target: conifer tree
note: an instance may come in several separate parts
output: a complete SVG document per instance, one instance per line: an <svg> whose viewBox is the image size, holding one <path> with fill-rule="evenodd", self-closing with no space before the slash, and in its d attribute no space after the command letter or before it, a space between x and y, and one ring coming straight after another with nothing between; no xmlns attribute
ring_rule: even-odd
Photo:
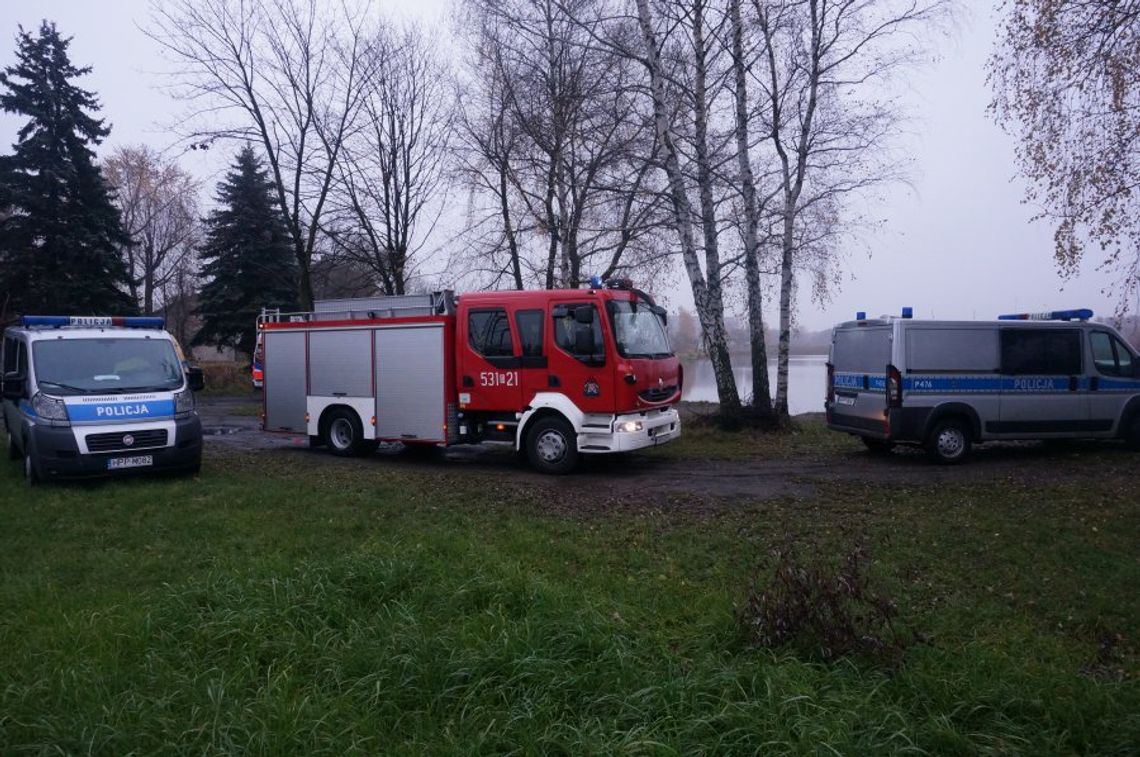
<svg viewBox="0 0 1140 757"><path fill-rule="evenodd" d="M125 289L128 274L118 251L128 241L92 149L110 133L110 127L93 116L100 108L96 95L71 83L91 71L90 67L76 68L68 58L69 39L61 38L54 24L44 21L35 37L21 27L17 37L17 63L0 72L0 109L30 119L18 132L13 154L0 156L0 311L77 314L115 314L135 311Z"/></svg>
<svg viewBox="0 0 1140 757"><path fill-rule="evenodd" d="M200 252L205 282L200 291L197 312L204 322L193 343L234 347L248 355L252 353L255 341L255 320L262 307L296 309L297 269L284 220L272 196L272 184L255 152L248 146L241 150L232 169L218 187L216 198L219 207L206 220L206 241Z"/></svg>

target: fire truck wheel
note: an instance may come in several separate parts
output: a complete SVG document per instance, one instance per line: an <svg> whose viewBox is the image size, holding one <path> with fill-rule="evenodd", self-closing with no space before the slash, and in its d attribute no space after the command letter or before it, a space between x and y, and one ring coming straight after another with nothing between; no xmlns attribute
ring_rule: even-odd
<svg viewBox="0 0 1140 757"><path fill-rule="evenodd" d="M346 408L334 408L328 412L324 419L322 434L325 443L333 454L344 457L359 455L363 447L363 431L361 423L355 412Z"/></svg>
<svg viewBox="0 0 1140 757"><path fill-rule="evenodd" d="M931 459L942 464L957 464L964 460L969 454L971 450L971 440L965 423L956 419L948 419L936 423L927 439L925 446L927 452Z"/></svg>
<svg viewBox="0 0 1140 757"><path fill-rule="evenodd" d="M578 458L576 435L568 422L561 418L552 416L538 419L529 429L527 435L526 449L529 462L537 470L544 473L563 474L571 472L577 466Z"/></svg>

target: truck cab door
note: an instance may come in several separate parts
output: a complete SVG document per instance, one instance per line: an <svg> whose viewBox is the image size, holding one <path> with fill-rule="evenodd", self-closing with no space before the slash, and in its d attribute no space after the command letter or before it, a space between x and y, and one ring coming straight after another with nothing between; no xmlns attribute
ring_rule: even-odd
<svg viewBox="0 0 1140 757"><path fill-rule="evenodd" d="M537 393L550 391L550 378L548 354L548 321L545 311L540 308L517 308L512 313L519 340L521 401L520 408L529 405Z"/></svg>
<svg viewBox="0 0 1140 757"><path fill-rule="evenodd" d="M564 394L582 411L590 413L612 413L617 405L613 385L614 360L609 359L612 351L607 348L603 315L595 302L567 301L551 303L549 313L552 335L552 345L549 351L548 391Z"/></svg>
<svg viewBox="0 0 1140 757"><path fill-rule="evenodd" d="M517 340L505 307L481 307L466 309L461 307L461 316L457 339L460 344L458 390L461 408L468 411L516 411L521 409L521 360L516 350Z"/></svg>

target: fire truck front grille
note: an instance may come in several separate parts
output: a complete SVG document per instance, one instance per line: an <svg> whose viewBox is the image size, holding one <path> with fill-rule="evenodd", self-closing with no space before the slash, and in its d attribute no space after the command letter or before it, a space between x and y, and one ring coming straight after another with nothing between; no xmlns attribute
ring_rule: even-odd
<svg viewBox="0 0 1140 757"><path fill-rule="evenodd" d="M135 431L92 434L86 437L87 447L90 452L101 452L124 451L167 446L168 433L166 429L150 429Z"/></svg>
<svg viewBox="0 0 1140 757"><path fill-rule="evenodd" d="M663 401L670 398L675 394L677 387L674 385L668 385L666 386L649 388L640 392L639 395L642 399L653 402Z"/></svg>

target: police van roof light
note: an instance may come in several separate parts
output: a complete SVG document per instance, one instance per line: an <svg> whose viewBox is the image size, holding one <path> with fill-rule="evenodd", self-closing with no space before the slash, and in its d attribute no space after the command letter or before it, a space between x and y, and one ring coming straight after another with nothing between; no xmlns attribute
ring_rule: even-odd
<svg viewBox="0 0 1140 757"><path fill-rule="evenodd" d="M164 318L147 316L139 317L104 316L23 316L21 322L24 327L57 327L70 326L93 327L105 327L110 326L117 327L159 329L164 328Z"/></svg>
<svg viewBox="0 0 1140 757"><path fill-rule="evenodd" d="M1092 318L1094 314L1091 309L1083 308L1081 309L1074 309L1033 313L1007 314L999 315L997 320L1059 320L1063 321L1078 320L1086 321Z"/></svg>
<svg viewBox="0 0 1140 757"><path fill-rule="evenodd" d="M866 312L864 311L857 311L856 316L856 320L857 320L861 321L866 320Z"/></svg>
<svg viewBox="0 0 1140 757"><path fill-rule="evenodd" d="M913 319L913 308L909 306L903 306L901 312L901 317L904 319Z"/></svg>

